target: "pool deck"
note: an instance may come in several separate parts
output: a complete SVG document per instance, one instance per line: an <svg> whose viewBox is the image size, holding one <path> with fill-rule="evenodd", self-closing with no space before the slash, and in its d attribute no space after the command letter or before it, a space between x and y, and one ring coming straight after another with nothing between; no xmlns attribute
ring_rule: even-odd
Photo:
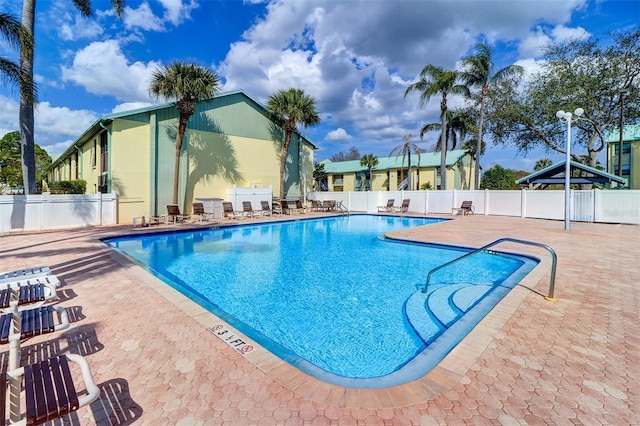
<svg viewBox="0 0 640 426"><path fill-rule="evenodd" d="M554 248L558 258L554 302L547 301L551 265L549 253L537 247L504 243L495 249L531 254L541 259L541 265L530 274L429 374L408 384L382 389L349 389L320 382L285 363L238 333L239 339L256 347L244 356L207 329L217 325L233 329L100 242L99 238L126 233L154 232L226 224L229 220L189 225L165 225L140 229L122 225L70 230L19 233L0 236L0 271L47 264L63 283L59 289L60 305L66 307L73 323L71 330L32 338L21 343L23 364L66 352L85 354L102 394L98 401L66 417L71 424L240 425L311 425L562 424L611 425L640 424L640 226L572 222L570 231L564 231L564 222L468 214L443 223L394 232L393 236L419 241L478 247L507 236L542 243ZM8 347L1 352L6 366Z"/></svg>

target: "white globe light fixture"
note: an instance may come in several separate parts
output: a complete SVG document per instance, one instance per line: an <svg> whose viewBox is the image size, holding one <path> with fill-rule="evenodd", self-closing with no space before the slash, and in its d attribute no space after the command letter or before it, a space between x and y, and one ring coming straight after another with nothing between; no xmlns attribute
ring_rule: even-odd
<svg viewBox="0 0 640 426"><path fill-rule="evenodd" d="M570 152L571 134L571 126L572 116L575 115L577 119L584 114L584 109L580 108L576 108L573 113L561 110L556 113L557 118L567 123L567 136L566 153L565 176L565 230L570 230L571 212L570 180L571 162Z"/></svg>

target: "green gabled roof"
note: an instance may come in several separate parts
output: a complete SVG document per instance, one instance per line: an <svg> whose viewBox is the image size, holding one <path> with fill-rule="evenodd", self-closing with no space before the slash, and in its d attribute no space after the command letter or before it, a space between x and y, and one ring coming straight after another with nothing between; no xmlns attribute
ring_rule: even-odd
<svg viewBox="0 0 640 426"><path fill-rule="evenodd" d="M623 128L623 141L627 142L636 140L640 140L640 125L624 125ZM619 127L611 128L611 130L606 132L605 143L619 143L620 137Z"/></svg>
<svg viewBox="0 0 640 426"><path fill-rule="evenodd" d="M367 169L360 164L360 160L351 160L347 161L333 162L329 161L323 162L325 172L337 174L359 172ZM411 163L412 167L417 167L418 163L422 167L435 167L440 166L441 156L440 152L428 152L421 153L419 159L417 154L412 153L411 158ZM406 156L403 161L402 156L396 157L395 155L390 157L386 156L382 156L378 157L378 165L371 170L385 170L406 168L408 159ZM467 155L467 151L461 150L453 150L448 152L447 151L446 166L452 166L460 160L463 156Z"/></svg>

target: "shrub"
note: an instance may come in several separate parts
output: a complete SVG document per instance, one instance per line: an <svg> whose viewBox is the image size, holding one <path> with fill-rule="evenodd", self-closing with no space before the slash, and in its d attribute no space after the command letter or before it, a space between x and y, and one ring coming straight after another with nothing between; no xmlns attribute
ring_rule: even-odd
<svg viewBox="0 0 640 426"><path fill-rule="evenodd" d="M50 183L49 188L52 194L86 194L86 180L72 180L70 181L62 181L54 182Z"/></svg>

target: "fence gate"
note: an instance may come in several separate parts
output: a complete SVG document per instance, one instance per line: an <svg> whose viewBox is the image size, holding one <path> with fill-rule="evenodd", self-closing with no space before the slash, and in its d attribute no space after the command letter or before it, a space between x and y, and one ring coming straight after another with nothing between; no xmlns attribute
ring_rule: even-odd
<svg viewBox="0 0 640 426"><path fill-rule="evenodd" d="M573 200L572 219L575 221L594 222L594 212L595 208L594 193L592 190L572 190L573 195L572 200Z"/></svg>

